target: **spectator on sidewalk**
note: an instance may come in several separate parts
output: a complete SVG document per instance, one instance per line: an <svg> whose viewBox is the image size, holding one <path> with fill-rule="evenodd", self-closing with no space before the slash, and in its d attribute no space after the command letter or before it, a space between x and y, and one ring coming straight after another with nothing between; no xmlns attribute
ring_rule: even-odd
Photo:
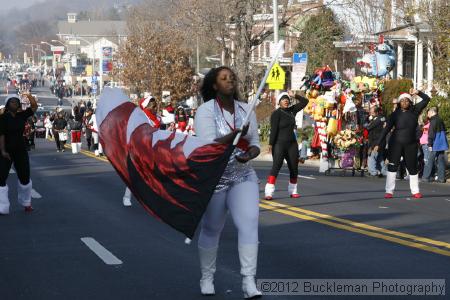
<svg viewBox="0 0 450 300"><path fill-rule="evenodd" d="M435 163L436 163L438 182L442 183L446 182L445 174L446 166L445 153L449 148L449 147L446 135L446 130L445 125L443 121L438 115L438 107L431 107L428 111L428 117L430 121L428 136L428 148L429 152L428 161L429 161L425 168L423 175L423 180L428 182L432 181L432 170Z"/></svg>
<svg viewBox="0 0 450 300"><path fill-rule="evenodd" d="M304 164L307 159L308 159L307 152L309 144L308 137L308 135L304 132L303 132L301 137L302 137L300 146L299 155L299 162L302 164Z"/></svg>
<svg viewBox="0 0 450 300"><path fill-rule="evenodd" d="M373 150L377 144L377 142L381 136L383 129L385 125L385 118L382 114L382 111L380 107L371 107L370 112L369 123L367 123L365 127L368 132L369 155L368 160L368 170L370 175L375 176L379 176L381 177L386 175L386 167L384 163L385 155L385 141L378 149L378 151Z"/></svg>
<svg viewBox="0 0 450 300"><path fill-rule="evenodd" d="M423 173L429 161L428 158L429 158L428 141L428 135L430 123L429 122L428 116L426 116L425 124L422 126L422 130L420 140L419 138L420 148L422 152L422 155L419 155L419 161L422 165L422 169L419 173L423 179Z"/></svg>

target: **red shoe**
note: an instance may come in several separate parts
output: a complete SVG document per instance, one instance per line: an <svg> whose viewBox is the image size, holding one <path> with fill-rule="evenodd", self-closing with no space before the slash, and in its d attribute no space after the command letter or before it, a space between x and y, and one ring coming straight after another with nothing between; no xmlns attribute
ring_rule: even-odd
<svg viewBox="0 0 450 300"><path fill-rule="evenodd" d="M389 199L393 198L393 194L391 193L385 193L384 197L385 199Z"/></svg>
<svg viewBox="0 0 450 300"><path fill-rule="evenodd" d="M31 206L27 206L24 208L25 212L32 212L33 210L32 206L30 205Z"/></svg>
<svg viewBox="0 0 450 300"><path fill-rule="evenodd" d="M271 196L265 196L265 200L273 200L273 197Z"/></svg>
<svg viewBox="0 0 450 300"><path fill-rule="evenodd" d="M300 198L300 194L292 194L291 193L290 198Z"/></svg>
<svg viewBox="0 0 450 300"><path fill-rule="evenodd" d="M412 197L416 199L424 198L422 197L424 196L420 193L415 193L417 194L413 194Z"/></svg>

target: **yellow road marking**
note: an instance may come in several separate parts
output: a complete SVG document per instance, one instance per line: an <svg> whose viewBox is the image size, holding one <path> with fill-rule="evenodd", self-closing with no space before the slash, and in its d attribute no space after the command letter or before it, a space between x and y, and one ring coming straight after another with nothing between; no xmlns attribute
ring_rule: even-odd
<svg viewBox="0 0 450 300"><path fill-rule="evenodd" d="M419 242L429 244L440 247L444 247L450 249L450 243L448 243L431 239L414 235L391 230L386 229L366 224L336 217L312 211L286 205L276 202L272 202L264 201L264 203L273 206L284 208L290 210L299 212L308 215L314 216L322 219L331 220L341 223L347 224L357 228L361 228L372 231L379 232Z"/></svg>
<svg viewBox="0 0 450 300"><path fill-rule="evenodd" d="M422 244L415 242L409 241L395 237L389 236L379 233L357 228L342 224L336 223L331 221L318 218L310 215L302 214L287 209L279 208L275 206L260 203L260 207L276 212L286 215L288 215L296 218L319 223L336 228L349 231L392 242L406 246L415 248L426 251L431 252L442 255L450 256L450 251L445 250L438 248Z"/></svg>
<svg viewBox="0 0 450 300"><path fill-rule="evenodd" d="M104 157L100 157L96 156L92 152L84 150L80 150L80 154L81 153L85 155L96 159L101 161L108 162L110 161L108 159ZM71 144L65 144L65 148L71 150ZM53 141L55 140L53 138L49 138L46 140Z"/></svg>
<svg viewBox="0 0 450 300"><path fill-rule="evenodd" d="M101 161L108 162L110 161L108 159L104 157L100 157L96 156L91 152L84 150L80 150L79 154L80 153L90 157L94 158ZM69 149L70 151L71 147L71 144L65 144L65 148Z"/></svg>

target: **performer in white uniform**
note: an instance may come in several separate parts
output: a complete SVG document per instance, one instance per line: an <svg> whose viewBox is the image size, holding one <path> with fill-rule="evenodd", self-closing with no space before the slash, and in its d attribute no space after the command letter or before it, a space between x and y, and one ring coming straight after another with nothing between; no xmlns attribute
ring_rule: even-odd
<svg viewBox="0 0 450 300"><path fill-rule="evenodd" d="M88 124L88 125L92 131L92 135L94 142L95 156L99 157L97 156L103 155L103 151L102 146L99 140L97 121L96 118L95 113L94 113L91 118Z"/></svg>
<svg viewBox="0 0 450 300"><path fill-rule="evenodd" d="M201 293L205 295L215 294L213 279L216 268L216 259L220 235L229 211L238 231L238 246L241 271L243 278L242 287L245 298L261 297L261 292L256 289L255 278L257 266L258 242L259 194L258 177L248 161L257 157L260 152L259 139L255 114L253 112L249 126L244 127L241 140L231 156L229 162L204 215L201 224L201 229L198 243L200 263L202 276L200 281ZM198 108L195 120L196 135L202 139L224 143L232 143L241 126L249 107L246 103L238 101L236 77L232 70L226 67L219 67L210 71L206 76L202 88L202 95L206 102Z"/></svg>

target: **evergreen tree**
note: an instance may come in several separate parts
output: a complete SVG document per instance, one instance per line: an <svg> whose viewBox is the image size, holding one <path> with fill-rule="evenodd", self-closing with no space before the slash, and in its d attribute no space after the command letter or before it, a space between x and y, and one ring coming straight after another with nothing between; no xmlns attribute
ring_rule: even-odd
<svg viewBox="0 0 450 300"><path fill-rule="evenodd" d="M334 61L337 57L338 51L334 46L333 42L341 39L344 34L344 27L339 22L331 9L325 7L320 10L318 14L310 16L301 27L301 33L299 40L298 52L308 52L308 73L313 73L315 69L327 65L333 66Z"/></svg>

